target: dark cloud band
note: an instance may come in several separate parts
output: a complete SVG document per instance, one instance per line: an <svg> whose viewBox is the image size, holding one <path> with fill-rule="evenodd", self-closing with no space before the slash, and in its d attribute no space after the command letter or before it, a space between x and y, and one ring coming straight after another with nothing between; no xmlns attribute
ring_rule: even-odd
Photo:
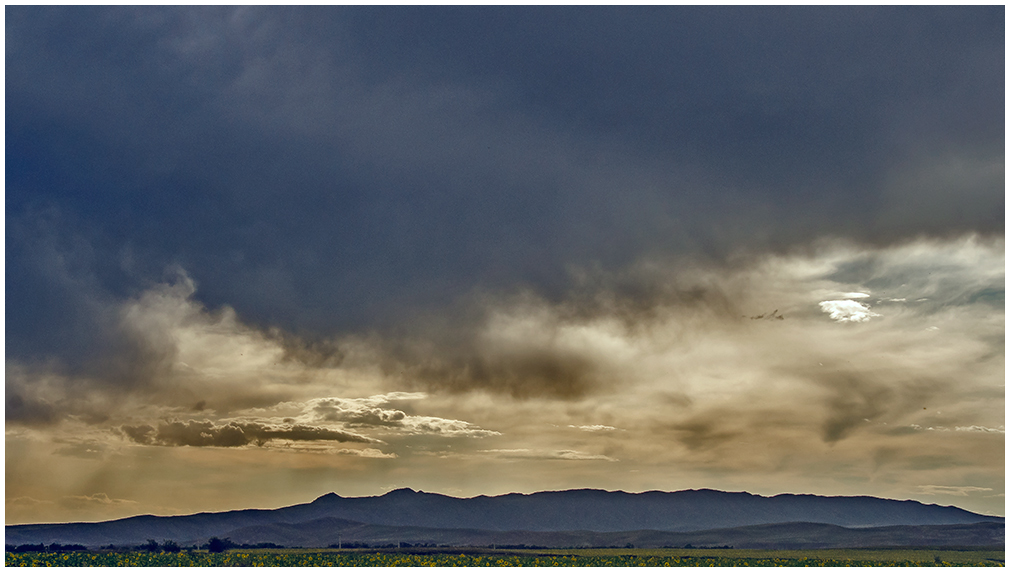
<svg viewBox="0 0 1010 572"><path fill-rule="evenodd" d="M165 446L218 447L239 447L251 444L261 445L271 440L355 442L360 443L374 443L378 441L360 435L318 427L302 425L296 425L276 427L257 423L232 422L222 425L217 425L209 421L170 421L159 424L156 428L150 425L124 425L120 429L127 438L139 444Z"/></svg>

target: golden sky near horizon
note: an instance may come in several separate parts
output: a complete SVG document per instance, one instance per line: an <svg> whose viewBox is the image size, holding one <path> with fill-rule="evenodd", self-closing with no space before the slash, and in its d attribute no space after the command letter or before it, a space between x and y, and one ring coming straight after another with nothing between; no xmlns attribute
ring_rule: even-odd
<svg viewBox="0 0 1010 572"><path fill-rule="evenodd" d="M314 345L249 326L229 307L211 313L192 299L196 286L181 270L174 282L154 286L117 309L122 324L145 354L146 381L129 387L50 373L44 365L7 364L7 383L37 416L6 428L6 523L107 519L144 513L167 514L296 504L332 491L343 496L377 495L400 486L457 496L581 488L635 491L709 488L770 494L869 495L957 506L985 514L1003 514L1004 378L1002 294L1004 243L968 237L871 250L831 242L795 255L771 256L722 269L657 262L634 269L636 282L650 284L648 296L623 297L602 286L621 277L585 275L590 295L575 294L556 304L529 294L484 300L484 314L462 334L433 325L414 340L348 337Z"/></svg>

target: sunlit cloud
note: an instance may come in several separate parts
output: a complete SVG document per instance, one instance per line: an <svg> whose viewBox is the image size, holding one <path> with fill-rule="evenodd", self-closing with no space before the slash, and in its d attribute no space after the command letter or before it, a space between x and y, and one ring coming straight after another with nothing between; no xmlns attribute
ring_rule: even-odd
<svg viewBox="0 0 1010 572"><path fill-rule="evenodd" d="M568 427L575 428L579 429L583 431L593 432L606 431L615 431L617 428L610 426L596 424L598 425L582 425L578 426L574 425L568 425Z"/></svg>
<svg viewBox="0 0 1010 572"><path fill-rule="evenodd" d="M880 315L870 310L868 306L851 300L831 300L819 302L819 305L823 312L828 313L831 319L841 322L865 322L874 317L879 317Z"/></svg>
<svg viewBox="0 0 1010 572"><path fill-rule="evenodd" d="M616 462L617 460L606 455L592 454L571 450L542 450L520 449L490 449L478 451L480 453L504 459L558 460L587 461L603 461Z"/></svg>
<svg viewBox="0 0 1010 572"><path fill-rule="evenodd" d="M386 453L379 449L370 447L360 448L337 448L328 443L316 441L300 441L276 439L263 444L263 448L268 448L272 451L283 451L287 452L350 456L374 459L394 459L399 456L395 453Z"/></svg>
<svg viewBox="0 0 1010 572"><path fill-rule="evenodd" d="M996 428L987 427L976 425L970 426L959 426L955 427L955 431L975 432L988 433L998 433L1002 434L1006 432L1003 426Z"/></svg>
<svg viewBox="0 0 1010 572"><path fill-rule="evenodd" d="M495 431L482 429L465 421L428 416L409 415L401 410L379 407L394 400L422 400L428 395L422 392L394 392L365 398L322 398L311 400L305 404L305 412L302 417L322 422L343 422L349 427L375 427L415 434L431 434L449 436L483 437L501 434Z"/></svg>

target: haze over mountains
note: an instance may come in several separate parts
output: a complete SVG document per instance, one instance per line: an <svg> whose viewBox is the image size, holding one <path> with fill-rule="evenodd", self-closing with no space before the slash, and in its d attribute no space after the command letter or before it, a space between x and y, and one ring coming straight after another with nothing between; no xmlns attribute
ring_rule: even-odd
<svg viewBox="0 0 1010 572"><path fill-rule="evenodd" d="M631 493L596 490L575 490L458 498L400 488L381 496L347 498L331 493L309 503L271 510L247 510L165 517L143 516L97 523L45 524L6 526L7 544L76 543L91 546L142 544L146 539L173 540L189 545L216 536L250 544L270 542L287 546L321 547L343 543L379 545L404 543L458 546L512 545L563 546L642 546L731 545L738 547L801 547L945 545L991 545L1004 543L1004 518L975 514L959 508L869 497L831 497L785 494L772 497L708 490Z"/></svg>

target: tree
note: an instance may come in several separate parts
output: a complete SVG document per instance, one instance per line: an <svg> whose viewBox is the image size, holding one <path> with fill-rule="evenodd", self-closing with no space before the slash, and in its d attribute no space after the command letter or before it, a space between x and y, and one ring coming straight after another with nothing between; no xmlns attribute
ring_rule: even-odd
<svg viewBox="0 0 1010 572"><path fill-rule="evenodd" d="M168 553L176 553L180 552L181 548L175 541L171 540L165 540L161 546L162 551Z"/></svg>
<svg viewBox="0 0 1010 572"><path fill-rule="evenodd" d="M149 552L159 552L160 548L159 544L153 539L148 539L146 543L140 547L141 550L145 550Z"/></svg>
<svg viewBox="0 0 1010 572"><path fill-rule="evenodd" d="M235 545L228 538L222 539L213 536L207 544L208 551L212 553L220 553Z"/></svg>

